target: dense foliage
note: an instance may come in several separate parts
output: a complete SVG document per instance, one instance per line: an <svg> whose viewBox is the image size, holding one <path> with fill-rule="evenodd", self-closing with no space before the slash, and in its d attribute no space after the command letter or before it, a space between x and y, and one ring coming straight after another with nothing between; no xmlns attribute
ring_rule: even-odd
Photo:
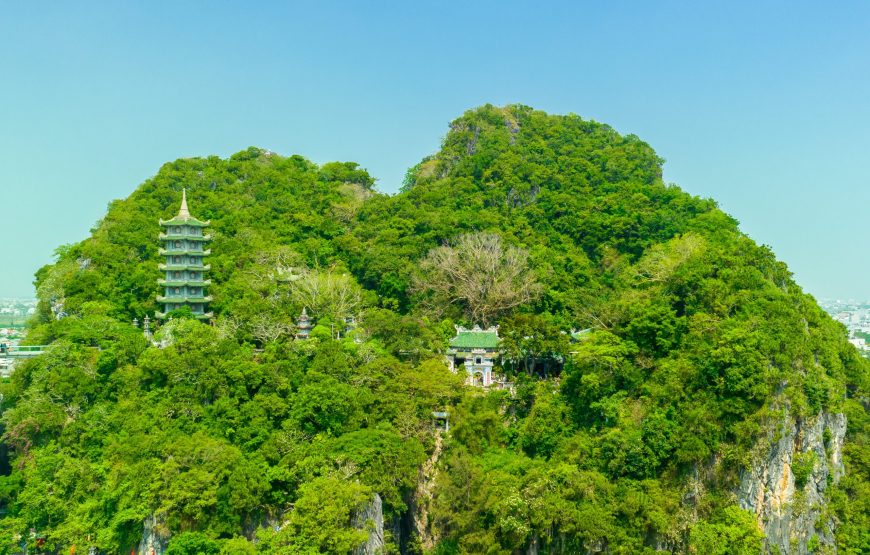
<svg viewBox="0 0 870 555"><path fill-rule="evenodd" d="M657 547L692 553L757 553L762 542L754 516L737 508L732 491L755 443L784 408L803 418L825 411L848 414L847 475L831 495L841 553L867 550L870 459L867 434L868 365L847 342L845 332L794 284L785 265L752 241L712 201L695 198L661 180L661 159L641 140L576 116L552 116L520 106L485 106L454 120L440 151L409 170L401 193L391 196L375 192L372 178L354 163L316 164L252 148L228 158L184 159L166 165L125 200L115 201L86 241L58 249L58 261L37 273L40 310L29 340L53 345L47 354L20 366L3 390L3 437L9 452L0 485L2 539L8 550L34 535L56 550L93 545L108 553L128 552L140 541L143 520L153 515L172 536L169 553L346 553L366 539L366 528L353 525L356 513L378 494L383 502L390 551L450 553L517 553L533 544L542 552L645 553ZM469 304L445 302L422 284L443 259L468 271L467 259L437 254L478 232L523 263L536 293L498 312L513 392L470 389L444 366L442 354L455 322L468 324ZM152 346L130 322L156 310L159 219L173 216L184 186L195 216L212 220L213 327L180 317L161 327ZM293 321L304 305L319 319L309 341L293 340ZM420 497L421 468L432 457L438 471L428 494ZM452 430L442 438L433 431L431 412L447 409ZM409 524L424 509L429 522L414 535ZM357 316L358 329L342 334L347 315ZM577 342L560 332L589 328Z"/></svg>

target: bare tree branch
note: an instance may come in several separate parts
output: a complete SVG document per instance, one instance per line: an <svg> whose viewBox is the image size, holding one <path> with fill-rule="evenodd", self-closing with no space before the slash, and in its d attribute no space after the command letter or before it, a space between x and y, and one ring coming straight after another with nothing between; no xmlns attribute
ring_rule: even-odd
<svg viewBox="0 0 870 555"><path fill-rule="evenodd" d="M436 302L460 304L472 321L488 325L498 316L515 307L532 301L541 290L529 268L527 251L519 248L503 245L500 237L496 234L479 232L461 236L451 245L445 245L431 250L421 263L421 273L414 282L415 290L432 294Z"/></svg>
<svg viewBox="0 0 870 555"><path fill-rule="evenodd" d="M296 303L306 307L317 316L331 318L338 321L351 316L355 316L362 303L362 296L361 289L350 275L335 273L331 270L322 271L314 270L304 270L299 277L291 282L291 295Z"/></svg>

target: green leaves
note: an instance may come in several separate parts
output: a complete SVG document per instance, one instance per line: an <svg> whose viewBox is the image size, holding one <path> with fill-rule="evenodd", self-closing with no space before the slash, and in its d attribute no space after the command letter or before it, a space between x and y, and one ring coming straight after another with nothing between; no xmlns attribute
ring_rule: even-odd
<svg viewBox="0 0 870 555"><path fill-rule="evenodd" d="M185 532L172 539L166 551L166 555L218 555L220 548L219 543L200 532Z"/></svg>
<svg viewBox="0 0 870 555"><path fill-rule="evenodd" d="M791 468L794 476L795 486L796 489L802 489L806 484L808 479L814 470L818 461L818 457L814 451L806 451L795 455Z"/></svg>
<svg viewBox="0 0 870 555"><path fill-rule="evenodd" d="M407 509L403 496L414 489L417 483L416 477L418 469L426 458L422 445L417 441L404 439L387 426L375 429L363 429L345 434L330 444L330 455L340 468L346 468L353 477L380 494L387 508L398 515Z"/></svg>
<svg viewBox="0 0 870 555"><path fill-rule="evenodd" d="M262 543L260 550L265 553L286 554L347 553L362 544L368 538L368 532L352 527L352 518L355 512L363 508L372 498L371 490L364 486L331 476L317 478L300 487L300 494L285 526L278 533L266 528L258 534Z"/></svg>
<svg viewBox="0 0 870 555"><path fill-rule="evenodd" d="M755 555L761 548L763 535L760 531L753 515L734 506L728 506L715 516L712 522L702 521L694 526L690 534L690 550L694 553L716 555Z"/></svg>
<svg viewBox="0 0 870 555"><path fill-rule="evenodd" d="M525 452L530 456L548 458L553 454L560 444L570 433L571 427L568 415L568 408L559 394L546 384L541 384L538 389L534 404L529 414L524 420L520 429L520 444Z"/></svg>
<svg viewBox="0 0 870 555"><path fill-rule="evenodd" d="M361 410L364 402L360 397L357 390L346 384L341 383L333 377L312 373L307 376L306 382L294 396L290 414L301 430L307 433L314 434L321 432L339 434L357 427L362 416Z"/></svg>

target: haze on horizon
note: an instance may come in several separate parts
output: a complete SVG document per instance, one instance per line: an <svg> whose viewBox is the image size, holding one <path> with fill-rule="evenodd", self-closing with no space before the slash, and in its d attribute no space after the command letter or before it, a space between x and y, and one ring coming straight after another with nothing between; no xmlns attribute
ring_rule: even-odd
<svg viewBox="0 0 870 555"><path fill-rule="evenodd" d="M870 198L870 169L863 161L870 148L870 5L859 2L831 6L808 2L740 2L703 6L685 2L627 5L564 2L533 9L521 2L441 2L365 4L260 2L255 5L159 2L137 5L90 1L73 5L9 5L0 24L0 68L6 85L0 89L0 220L3 230L0 297L32 297L32 276L59 245L84 239L112 199L126 197L165 162L186 156L229 155L254 144L285 155L300 154L320 163L333 160L355 160L377 177L381 191L396 192L406 169L437 148L450 120L478 104L521 103L553 113L573 112L643 138L665 159L665 178L693 194L716 199L754 240L771 246L807 292L821 298L869 298L870 261L861 245Z"/></svg>

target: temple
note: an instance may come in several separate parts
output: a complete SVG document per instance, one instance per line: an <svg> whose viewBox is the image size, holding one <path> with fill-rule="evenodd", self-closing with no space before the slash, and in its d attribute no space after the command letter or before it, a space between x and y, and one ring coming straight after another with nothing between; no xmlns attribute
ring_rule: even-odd
<svg viewBox="0 0 870 555"><path fill-rule="evenodd" d="M457 372L460 365L465 369L467 377L466 382L470 385L489 387L493 384L493 367L495 358L499 356L499 339L497 326L483 330L477 325L471 330L456 326L457 335L451 340L446 354L451 371Z"/></svg>
<svg viewBox="0 0 870 555"><path fill-rule="evenodd" d="M206 295L206 287L212 283L203 276L211 267L203 264L203 257L209 255L211 251L204 249L204 245L212 237L203 233L204 228L210 225L210 221L202 221L195 218L190 214L184 189L180 209L177 216L167 221L160 220L159 224L166 230L158 236L164 246L159 251L160 255L165 256L165 264L160 264L159 269L165 272L165 277L158 281L164 288L164 295L157 297L157 302L163 304L163 312L157 312L156 316L163 320L171 312L188 306L196 318L204 320L213 317L213 312L207 312L207 304L213 299Z"/></svg>

